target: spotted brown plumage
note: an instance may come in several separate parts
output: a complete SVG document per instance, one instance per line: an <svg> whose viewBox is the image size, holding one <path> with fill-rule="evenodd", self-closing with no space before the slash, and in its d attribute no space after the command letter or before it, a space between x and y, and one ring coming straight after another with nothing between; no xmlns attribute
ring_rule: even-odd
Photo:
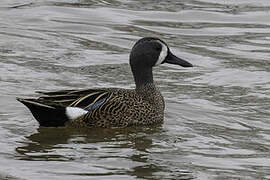
<svg viewBox="0 0 270 180"><path fill-rule="evenodd" d="M102 127L106 128L113 127L141 126L162 123L164 118L164 112L165 104L162 96L160 92L153 81L152 68L157 65L165 63L176 64L185 67L193 67L190 63L173 55L165 42L157 38L146 37L138 40L132 49L130 56L130 64L136 85L136 89L106 88L75 90L65 90L53 92L39 92L43 95L37 99L27 99L17 98L17 100L21 102L29 108L35 118L41 126L60 126L83 127Z"/></svg>

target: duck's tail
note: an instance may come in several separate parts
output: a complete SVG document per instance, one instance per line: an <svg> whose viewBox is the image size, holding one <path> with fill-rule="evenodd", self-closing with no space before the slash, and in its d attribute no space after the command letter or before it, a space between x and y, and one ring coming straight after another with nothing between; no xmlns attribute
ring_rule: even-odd
<svg viewBox="0 0 270 180"><path fill-rule="evenodd" d="M69 119L66 113L66 108L64 107L52 105L50 105L40 102L36 99L29 99L15 98L26 106L27 106L32 113L36 120L39 122L40 126L53 127L61 126L65 126L65 124Z"/></svg>

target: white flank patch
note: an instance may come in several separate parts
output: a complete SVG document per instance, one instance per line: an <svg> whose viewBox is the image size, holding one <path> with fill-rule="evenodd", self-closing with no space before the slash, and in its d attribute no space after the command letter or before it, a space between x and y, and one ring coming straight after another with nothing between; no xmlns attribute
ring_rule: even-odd
<svg viewBox="0 0 270 180"><path fill-rule="evenodd" d="M162 48L158 59L155 65L156 66L161 64L165 59L168 53L168 48L165 44L160 41L159 42L162 46Z"/></svg>
<svg viewBox="0 0 270 180"><path fill-rule="evenodd" d="M79 117L87 113L88 111L85 110L77 107L66 107L66 112L65 112L69 120L73 120L78 118Z"/></svg>

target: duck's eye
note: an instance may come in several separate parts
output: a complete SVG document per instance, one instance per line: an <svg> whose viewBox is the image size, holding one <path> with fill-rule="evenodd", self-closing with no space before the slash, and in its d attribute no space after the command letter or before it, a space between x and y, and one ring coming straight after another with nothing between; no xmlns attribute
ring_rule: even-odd
<svg viewBox="0 0 270 180"><path fill-rule="evenodd" d="M155 48L155 50L160 51L161 51L162 47L161 45L157 45Z"/></svg>

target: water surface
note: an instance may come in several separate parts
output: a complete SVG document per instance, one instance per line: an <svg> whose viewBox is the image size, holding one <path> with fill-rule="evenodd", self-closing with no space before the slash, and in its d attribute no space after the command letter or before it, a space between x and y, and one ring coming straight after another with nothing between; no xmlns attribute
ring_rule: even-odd
<svg viewBox="0 0 270 180"><path fill-rule="evenodd" d="M270 31L270 1L258 0L220 1L216 0L152 1L138 1L58 0L47 0L43 1L23 0L17 1L1 0L0 5L0 116L0 179L151 179L270 179ZM196 67L189 69L168 65L164 65L154 69L155 80L159 86L166 101L165 123L161 126L117 129L98 129L84 130L60 128L41 128L25 107L14 99L17 97L30 97L37 96L34 91L41 90L45 91L76 88L109 87L134 88L134 84L128 63L130 48L140 37L155 36L165 40L176 55L191 62Z"/></svg>

